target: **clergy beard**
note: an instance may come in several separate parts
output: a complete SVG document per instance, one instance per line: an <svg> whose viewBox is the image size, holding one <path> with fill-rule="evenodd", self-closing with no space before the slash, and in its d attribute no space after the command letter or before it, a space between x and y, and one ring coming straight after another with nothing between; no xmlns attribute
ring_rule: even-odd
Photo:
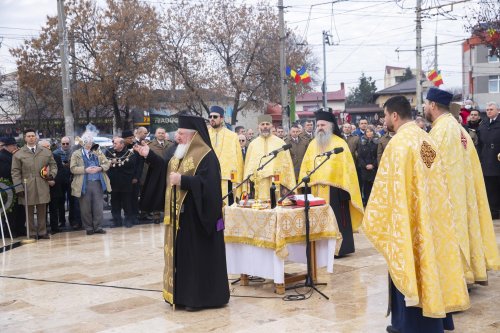
<svg viewBox="0 0 500 333"><path fill-rule="evenodd" d="M264 130L260 130L260 135L265 138L269 137L271 133L271 131L267 129L262 129Z"/></svg>
<svg viewBox="0 0 500 333"><path fill-rule="evenodd" d="M323 148L327 146L330 142L330 139L333 133L332 131L332 127L328 127L330 128L320 129L316 129L316 141L319 148Z"/></svg>
<svg viewBox="0 0 500 333"><path fill-rule="evenodd" d="M186 144L178 144L178 145L175 151L174 156L176 158L180 160L180 159L184 158L185 154L186 154L188 145Z"/></svg>

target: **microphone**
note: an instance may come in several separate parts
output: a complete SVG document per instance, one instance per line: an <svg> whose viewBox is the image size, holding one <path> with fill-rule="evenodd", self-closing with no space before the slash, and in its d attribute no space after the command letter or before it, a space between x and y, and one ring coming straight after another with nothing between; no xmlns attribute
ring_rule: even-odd
<svg viewBox="0 0 500 333"><path fill-rule="evenodd" d="M338 154L344 151L344 148L342 147L337 147L330 151L325 152L321 154L318 154L317 157L322 156L328 156L328 157L333 154Z"/></svg>
<svg viewBox="0 0 500 333"><path fill-rule="evenodd" d="M287 145L283 145L281 148L274 150L263 157L273 156L272 155L276 156L279 152L288 150L289 149L292 147L292 144L285 144Z"/></svg>

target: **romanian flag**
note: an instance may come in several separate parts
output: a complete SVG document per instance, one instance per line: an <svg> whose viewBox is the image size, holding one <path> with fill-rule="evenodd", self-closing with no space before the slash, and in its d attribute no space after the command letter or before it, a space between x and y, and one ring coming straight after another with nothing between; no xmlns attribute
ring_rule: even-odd
<svg viewBox="0 0 500 333"><path fill-rule="evenodd" d="M433 82L434 86L438 87L444 83L440 72L434 69L429 72L428 71L427 77L429 80L429 81Z"/></svg>
<svg viewBox="0 0 500 333"><path fill-rule="evenodd" d="M306 69L304 65L297 71L294 70L287 66L286 71L286 75L291 77L297 84L302 81L305 84L311 82L311 78Z"/></svg>
<svg viewBox="0 0 500 333"><path fill-rule="evenodd" d="M311 82L311 78L307 71L305 66L302 66L297 72L298 75L300 75L300 80L305 84Z"/></svg>

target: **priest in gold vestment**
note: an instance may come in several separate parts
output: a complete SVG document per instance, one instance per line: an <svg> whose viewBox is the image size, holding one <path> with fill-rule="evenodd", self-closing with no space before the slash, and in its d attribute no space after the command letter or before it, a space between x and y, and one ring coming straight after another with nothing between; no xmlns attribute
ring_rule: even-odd
<svg viewBox="0 0 500 333"><path fill-rule="evenodd" d="M254 199L265 200L270 200L270 189L273 182L274 175L279 175L279 184L286 189L290 189L294 187L296 183L292 160L289 151L282 151L276 154L276 158L264 167L263 170L257 171L260 166L265 164L273 156L265 156L270 153L283 147L287 143L276 136L271 134L272 118L268 115L262 115L258 117L259 127L259 136L253 140L248 147L245 159L244 174L244 179L252 174L250 180L254 188Z"/></svg>
<svg viewBox="0 0 500 333"><path fill-rule="evenodd" d="M449 194L454 189L448 189L440 156L437 147L430 136L413 122L411 118L412 109L408 100L402 96L396 96L388 99L384 106L385 120L389 130L397 132L384 151L363 220L362 230L375 247L384 257L388 266L390 277L390 292L391 326L387 327L387 332L416 333L440 333L454 328L451 313L469 308L470 304L460 256L460 249L456 236Z"/></svg>
<svg viewBox="0 0 500 333"><path fill-rule="evenodd" d="M228 303L230 297L227 276L222 216L222 198L220 186L220 168L218 160L212 149L208 129L202 117L183 115L179 116L178 145L168 165L167 172L168 181L166 191L164 224L165 226L164 253L165 265L163 277L163 296L165 301L172 305L182 307L188 311L195 311L205 308L221 307ZM134 149L142 156L147 157L149 153L149 146L143 145ZM158 184L159 190L163 188L164 184Z"/></svg>
<svg viewBox="0 0 500 333"><path fill-rule="evenodd" d="M477 152L469 135L448 110L453 94L436 88L430 88L426 99L424 111L426 119L432 123L430 134L437 146L438 152L441 156L448 186L450 190L450 196L452 207L453 220L455 224L457 238L460 246L465 276L468 284L476 283L487 284L487 270L500 269L500 263L491 214L489 210L484 182Z"/></svg>
<svg viewBox="0 0 500 333"><path fill-rule="evenodd" d="M317 197L321 197L332 206L340 230L343 238L342 243L337 255L342 256L355 252L353 232L358 230L363 217L363 207L355 164L347 143L343 140L334 115L330 112L318 111L315 114L317 120L315 138L310 142L303 159L299 176L299 182L320 163L326 156L318 157L319 154L341 147L344 149L342 153L330 156L329 160L309 178L312 194Z"/></svg>
<svg viewBox="0 0 500 333"><path fill-rule="evenodd" d="M224 122L224 110L219 106L211 106L209 115L211 127L209 129L210 138L213 149L219 161L221 169L221 179L222 197L226 196L228 192L232 190L232 186L241 183L243 175L243 157L239 141L238 135L225 127ZM240 191L235 192L237 193L232 193L225 199L225 203L231 205L233 204L235 195Z"/></svg>

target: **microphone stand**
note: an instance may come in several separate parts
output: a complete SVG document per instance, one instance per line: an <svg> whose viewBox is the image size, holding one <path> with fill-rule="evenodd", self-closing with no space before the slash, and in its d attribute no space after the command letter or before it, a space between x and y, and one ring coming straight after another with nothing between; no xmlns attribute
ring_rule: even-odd
<svg viewBox="0 0 500 333"><path fill-rule="evenodd" d="M176 212L177 206L177 196L176 185L172 185L173 197L173 215L171 210L171 212L173 220L173 255L173 261L172 259L173 267L172 272L173 278L172 299L172 303L174 312L176 307L175 300L176 302L175 298L176 290L175 292L176 284L176 244L177 220L177 210Z"/></svg>
<svg viewBox="0 0 500 333"><path fill-rule="evenodd" d="M312 268L310 236L310 224L309 213L310 205L308 196L310 187L309 189L310 176L316 172L324 163L330 159L331 154L327 154L325 159L302 179L299 183L286 194L277 201L280 203L302 184L304 184L305 200L304 209L305 213L306 239L306 255L307 271L305 279L304 286L311 288L317 292L326 299L329 300L327 296L316 288L316 285L326 285L326 283L314 283L312 276Z"/></svg>
<svg viewBox="0 0 500 333"><path fill-rule="evenodd" d="M248 181L253 174L254 173L250 173L243 181L236 186L232 187L231 191L229 191L226 195L222 197L222 200L224 200L230 195L237 189L242 186L242 185Z"/></svg>
<svg viewBox="0 0 500 333"><path fill-rule="evenodd" d="M249 180L249 178L254 174L252 173L251 173L237 186L230 191L227 195L223 197L223 200L231 193L238 188L247 181ZM273 154L272 158L267 161L261 167L259 162L259 168L258 166L257 172L260 171L268 164L277 157L278 153ZM239 278L234 281L230 283L233 285L237 283L242 280ZM261 162L263 158L268 156L264 156L261 158Z"/></svg>
<svg viewBox="0 0 500 333"><path fill-rule="evenodd" d="M244 183L248 181L253 174L254 173L250 173L241 183L236 186L232 188L232 190L227 193L223 198L222 196L222 200L226 199L227 197L237 189L243 185ZM268 164L273 160L276 158L278 153L274 154L271 155L273 155L272 158L267 161L266 162L264 165L257 167L259 168L255 171L260 171ZM268 156L264 156L262 158L266 157ZM260 166L260 163L259 164Z"/></svg>

